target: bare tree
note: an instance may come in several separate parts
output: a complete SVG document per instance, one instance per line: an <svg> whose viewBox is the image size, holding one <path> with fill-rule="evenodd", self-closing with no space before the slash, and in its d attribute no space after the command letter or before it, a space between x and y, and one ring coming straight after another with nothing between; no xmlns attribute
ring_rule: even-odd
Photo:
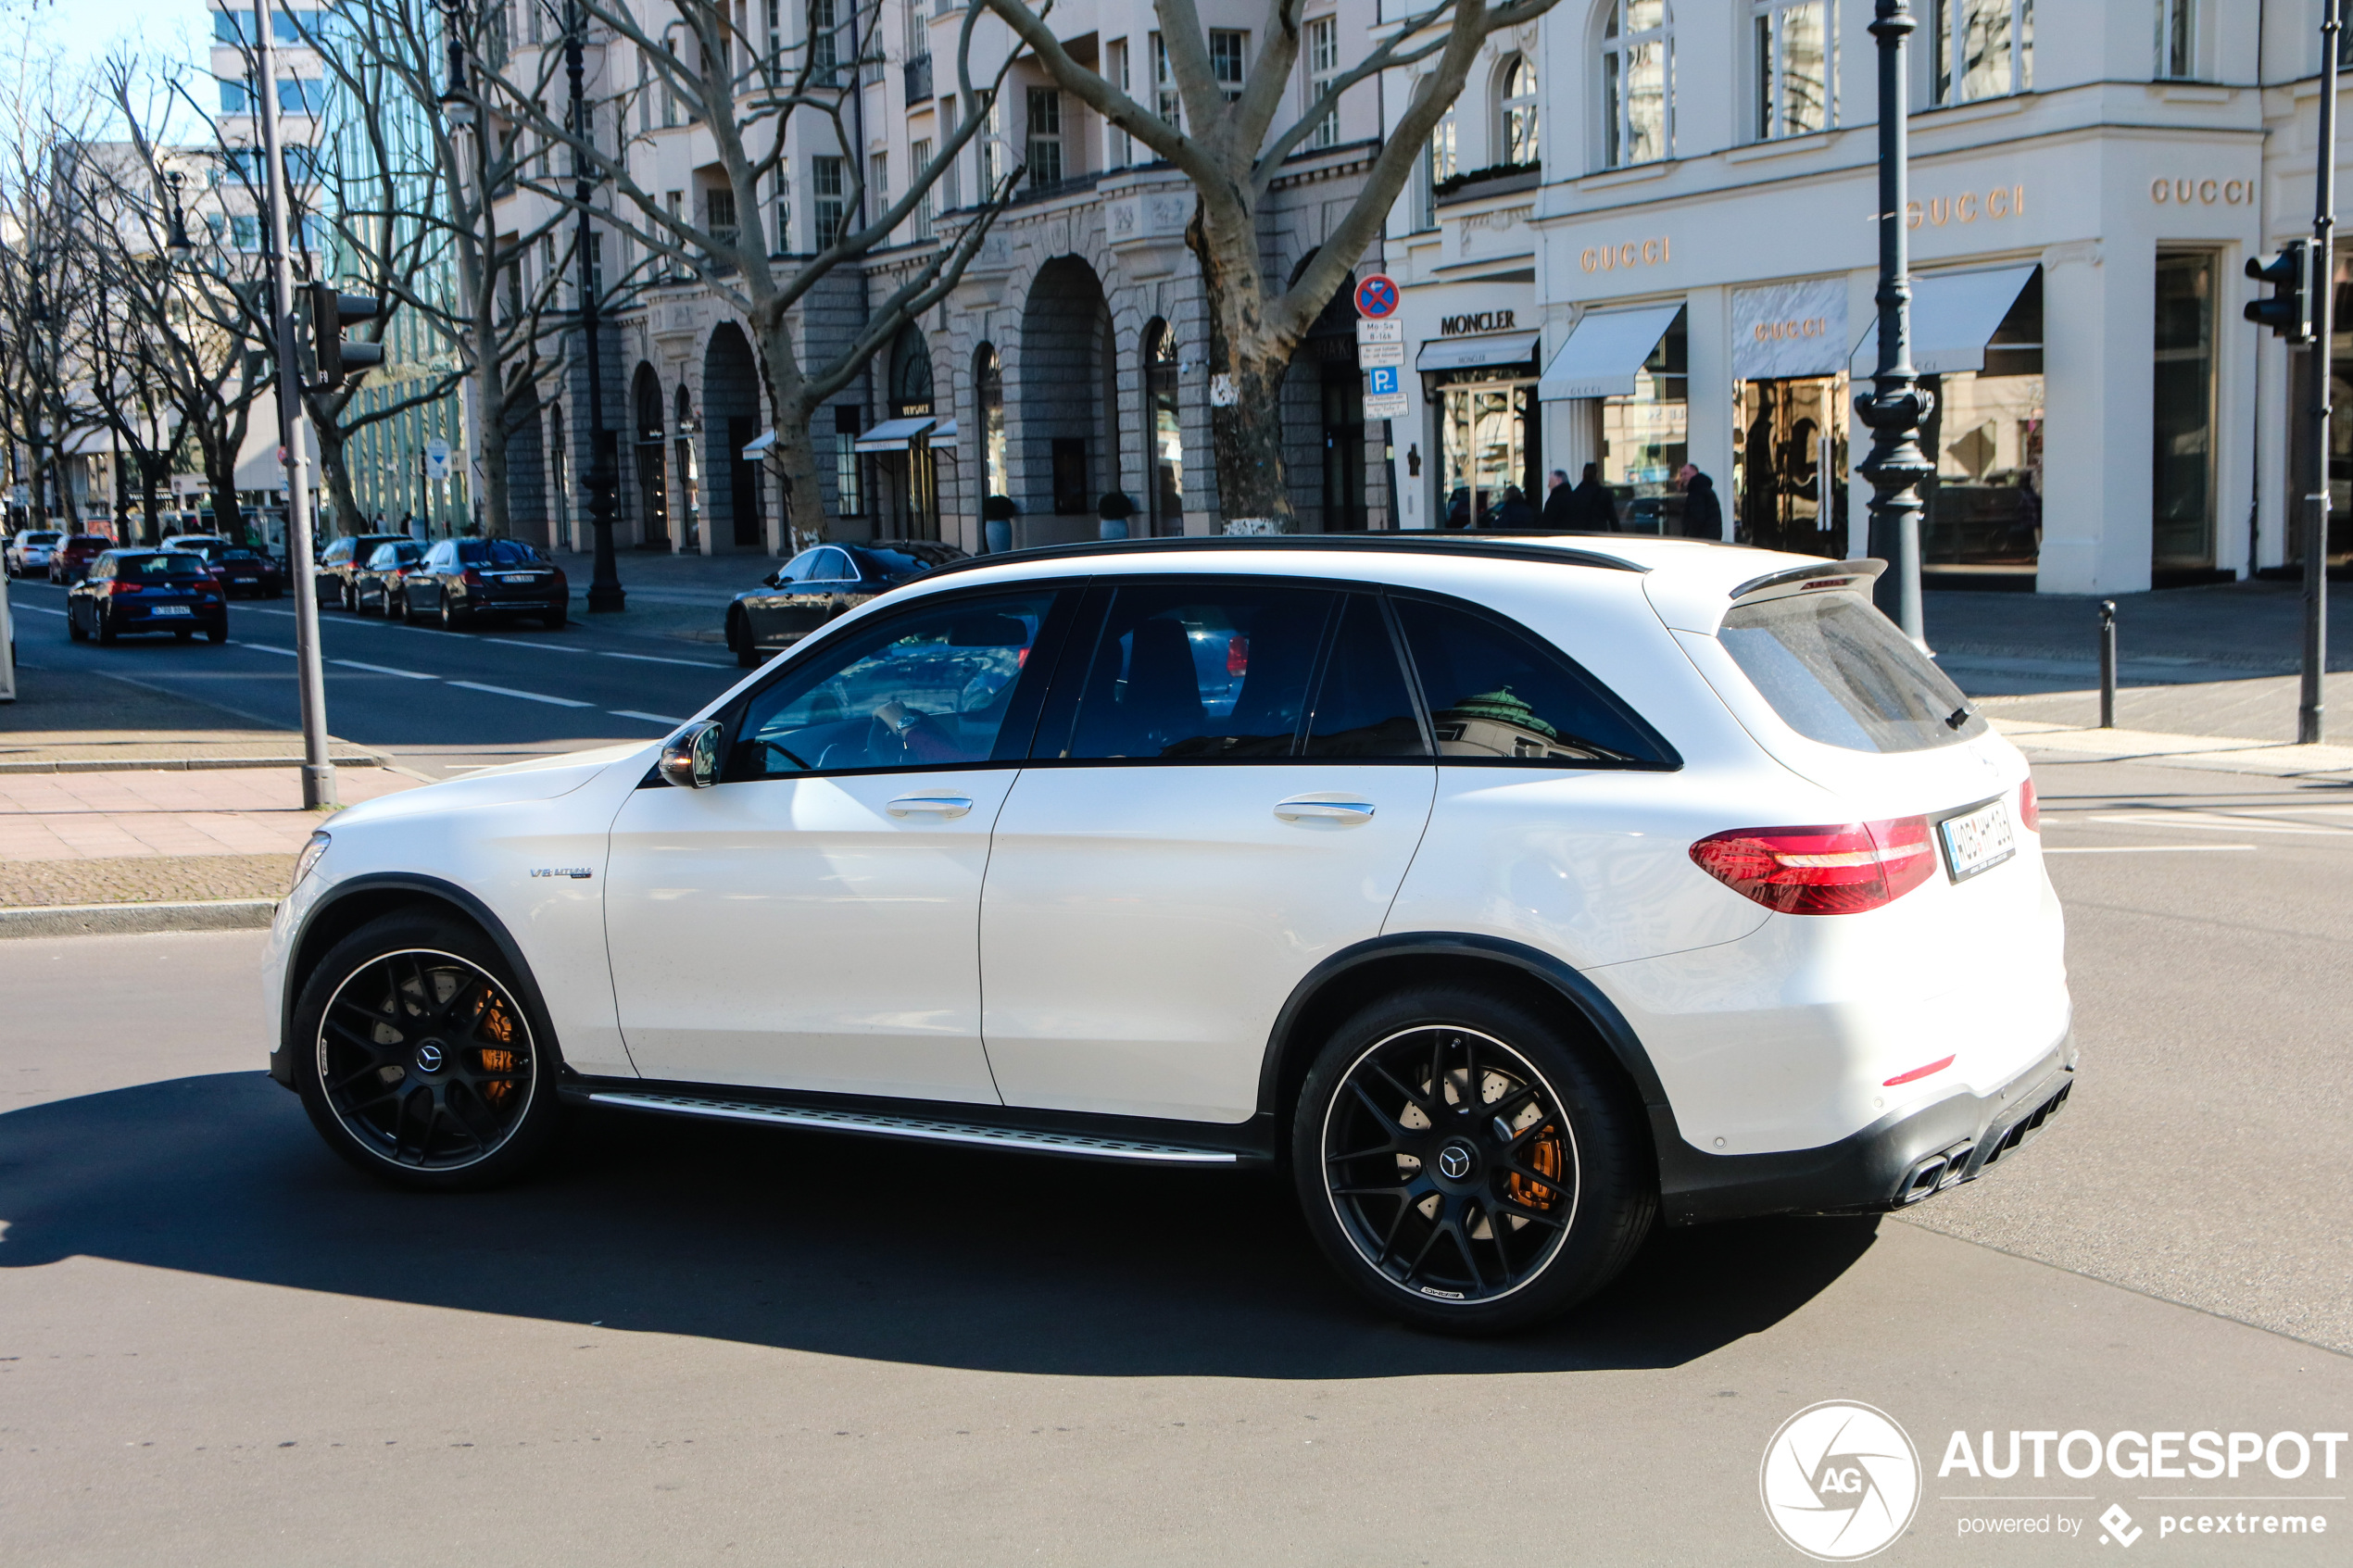
<svg viewBox="0 0 2353 1568"><path fill-rule="evenodd" d="M1211 323L1212 434L1220 500L1230 532L1295 530L1282 446L1281 388L1294 350L1380 230L1436 125L1459 95L1484 43L1492 33L1531 23L1555 0L1444 0L1404 19L1354 65L1333 76L1297 119L1278 132L1277 116L1288 100L1300 50L1305 0L1269 0L1260 50L1233 99L1216 75L1195 0L1153 0L1182 112L1176 122L1156 114L1068 53L1047 19L1050 8L1014 0L979 0L1003 19L1063 90L1173 164L1193 185L1197 207L1187 237L1202 268ZM1265 270L1259 225L1262 209L1282 164L1339 106L1344 92L1381 71L1428 63L1347 213L1296 279L1282 288Z"/></svg>
<svg viewBox="0 0 2353 1568"><path fill-rule="evenodd" d="M868 214L861 150L848 125L861 62L837 47L835 32L867 41L875 37L880 0L848 7L834 30L769 52L736 29L724 0L666 0L657 27L619 0L574 0L613 50L629 46L647 63L648 82L613 95L610 118L601 108L578 129L550 112L527 84L492 76L499 116L547 144L571 149L613 196L593 215L628 237L643 273L698 279L749 323L766 390L793 542L798 547L827 533L812 420L904 326L953 290L1021 176L1017 168L983 193L975 213L910 269L887 297L871 307L848 344L828 356L791 330L789 316L835 270L860 262L910 221L972 139L985 128L1002 74L976 94L966 79L962 118L898 197ZM724 178L733 223L703 211L674 211L637 180L625 127L637 93L668 94L699 130ZM844 167L843 218L836 232L812 235L813 250L789 256L766 220L786 159L802 140L839 151ZM570 179L552 170L522 177L522 185L567 208L576 206ZM965 18L958 55L968 54L976 10ZM610 140L587 133L606 123L616 127Z"/></svg>

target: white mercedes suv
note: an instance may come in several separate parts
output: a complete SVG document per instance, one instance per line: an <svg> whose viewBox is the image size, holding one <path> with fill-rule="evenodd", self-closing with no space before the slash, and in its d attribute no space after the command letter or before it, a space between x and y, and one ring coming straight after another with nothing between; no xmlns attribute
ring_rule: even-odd
<svg viewBox="0 0 2353 1568"><path fill-rule="evenodd" d="M566 1108L585 1105L1105 1160L1285 1169L1324 1251L1364 1294L1409 1323L1457 1332L1499 1332L1551 1316L1606 1284L1656 1221L1891 1210L1975 1177L2030 1136L2068 1098L2074 1069L2059 908L2041 861L2034 794L2024 761L1869 602L1877 561L1836 563L1674 539L1381 534L1071 546L958 562L846 614L769 663L667 740L504 768L353 807L315 837L272 929L267 983L280 1034L271 1064L338 1153L409 1186L467 1187L511 1177L543 1149Z"/></svg>

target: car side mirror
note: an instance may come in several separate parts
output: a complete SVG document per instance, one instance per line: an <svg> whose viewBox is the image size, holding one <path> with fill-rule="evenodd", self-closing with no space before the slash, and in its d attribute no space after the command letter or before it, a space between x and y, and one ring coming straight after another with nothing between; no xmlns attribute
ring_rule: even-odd
<svg viewBox="0 0 2353 1568"><path fill-rule="evenodd" d="M710 787L719 782L721 724L717 721L705 720L687 725L673 734L663 746L657 769L667 783L679 787L698 789Z"/></svg>
<svg viewBox="0 0 2353 1568"><path fill-rule="evenodd" d="M782 568L762 579L762 584L773 588L784 586L784 577Z"/></svg>

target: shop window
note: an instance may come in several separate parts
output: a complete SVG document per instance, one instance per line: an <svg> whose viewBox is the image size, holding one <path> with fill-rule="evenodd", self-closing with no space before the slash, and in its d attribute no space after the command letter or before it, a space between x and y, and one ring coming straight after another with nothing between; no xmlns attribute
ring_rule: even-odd
<svg viewBox="0 0 2353 1568"><path fill-rule="evenodd" d="M1686 316L1679 314L1644 362L1631 395L1605 398L1602 405L1602 480L1612 490L1622 527L1628 532L1680 534L1681 497L1673 482L1688 455L1688 339Z"/></svg>
<svg viewBox="0 0 2353 1568"><path fill-rule="evenodd" d="M1825 131L1835 124L1834 74L1835 0L1755 0L1752 23L1755 138L1761 141Z"/></svg>
<svg viewBox="0 0 2353 1568"><path fill-rule="evenodd" d="M1940 106L1968 102L2031 90L2032 82L2033 0L1930 0L1927 21L1931 101Z"/></svg>
<svg viewBox="0 0 2353 1568"><path fill-rule="evenodd" d="M988 495L1010 495L1010 483L1001 370L994 346L984 342L975 352L974 365L975 395L979 416L979 438Z"/></svg>
<svg viewBox="0 0 2353 1568"><path fill-rule="evenodd" d="M1331 16L1311 19L1306 27L1307 107L1311 108L1329 88L1340 69L1337 19ZM1307 143L1311 148L1327 148L1338 144L1340 135L1337 109L1319 119Z"/></svg>
<svg viewBox="0 0 2353 1568"><path fill-rule="evenodd" d="M2154 468L2152 566L2161 580L2168 572L2196 571L2214 566L2213 528L2214 344L2216 258L2207 252L2159 252L2157 260L2152 442Z"/></svg>
<svg viewBox="0 0 2353 1568"><path fill-rule="evenodd" d="M1535 526L1529 519L1542 501L1541 420L1533 356L1526 365L1476 367L1444 373L1437 384L1443 528L1453 529Z"/></svg>
<svg viewBox="0 0 2353 1568"><path fill-rule="evenodd" d="M1673 131L1672 19L1667 0L1606 0L1601 56L1603 74L1603 163L1605 168L1628 167L1658 160L1670 156Z"/></svg>
<svg viewBox="0 0 2353 1568"><path fill-rule="evenodd" d="M2347 263L2340 253L2333 309L2331 410L2326 461L2326 477L2329 505L2326 560L2333 569L2353 565L2353 283L2348 283ZM2309 432L2309 365L2301 349L2292 354L2289 384L2287 473L2292 476L2303 475ZM2284 563L2298 570L2304 558L2306 523L2300 508L2292 502L2282 508L2284 534Z"/></svg>
<svg viewBox="0 0 2353 1568"><path fill-rule="evenodd" d="M1179 395L1179 360L1175 332L1165 322L1156 320L1148 325L1142 339L1143 377L1148 408L1146 420L1151 531L1154 536L1175 536L1184 533L1184 468Z"/></svg>
<svg viewBox="0 0 2353 1568"><path fill-rule="evenodd" d="M1534 166L1539 162L1541 151L1539 134L1538 82L1535 68L1526 56L1515 56L1500 74L1498 143L1502 163L1514 166Z"/></svg>
<svg viewBox="0 0 2353 1568"><path fill-rule="evenodd" d="M1848 381L1843 374L1754 380L1739 383L1736 392L1735 541L1800 554L1844 557L1847 551L1847 440Z"/></svg>
<svg viewBox="0 0 2353 1568"><path fill-rule="evenodd" d="M2043 290L2039 272L2026 283L1987 346L1982 370L1924 378L1937 401L1922 432L1923 446L1935 457L1935 475L1923 489L1922 556L1936 586L2030 587L2037 566L2043 522L2044 456Z"/></svg>

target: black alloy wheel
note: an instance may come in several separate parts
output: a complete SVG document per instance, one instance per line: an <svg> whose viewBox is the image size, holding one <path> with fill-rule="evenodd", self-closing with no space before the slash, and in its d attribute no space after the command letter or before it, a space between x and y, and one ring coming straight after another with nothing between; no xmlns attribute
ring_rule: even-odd
<svg viewBox="0 0 2353 1568"><path fill-rule="evenodd" d="M1506 1333L1550 1318L1597 1291L1619 1272L1647 1233L1656 1206L1636 1110L1619 1085L1547 1017L1473 991L1428 987L1377 1003L1339 1030L1303 1083L1293 1134L1293 1168L1306 1218L1327 1253L1362 1294L1411 1324L1458 1334Z"/></svg>
<svg viewBox="0 0 2353 1568"><path fill-rule="evenodd" d="M297 1051L297 1085L313 1123L336 1150L361 1170L400 1185L434 1188L485 1186L512 1176L542 1148L558 1117L555 1055L544 1023L522 999L501 955L480 933L455 921L394 915L371 924L335 947L305 984L286 1047Z"/></svg>
<svg viewBox="0 0 2353 1568"><path fill-rule="evenodd" d="M444 631L458 631L467 624L470 616L453 607L452 596L445 584L439 594L438 621Z"/></svg>

